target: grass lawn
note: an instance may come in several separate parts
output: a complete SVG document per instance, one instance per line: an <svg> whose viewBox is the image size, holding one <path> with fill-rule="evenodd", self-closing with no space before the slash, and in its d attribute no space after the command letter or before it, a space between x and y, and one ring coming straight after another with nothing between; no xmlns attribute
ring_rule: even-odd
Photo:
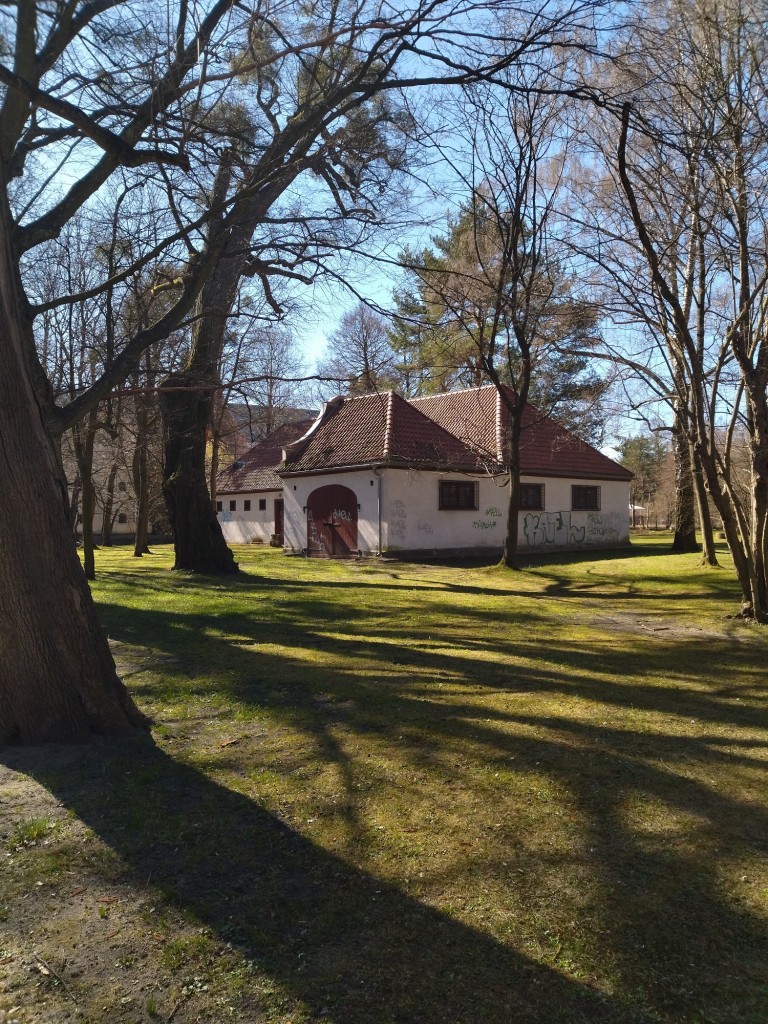
<svg viewBox="0 0 768 1024"><path fill-rule="evenodd" d="M137 561L126 547L99 551L95 595L119 665L137 701L153 720L152 741L4 753L0 768L4 807L0 821L0 1021L251 1022L258 1024L609 1024L765 1024L768 1019L768 715L768 630L731 618L740 605L732 572L699 568L697 555L668 555L669 536L637 540L632 551L532 561L516 574L493 567L306 560L252 547L237 549L242 578L222 581L171 573L167 548Z"/></svg>

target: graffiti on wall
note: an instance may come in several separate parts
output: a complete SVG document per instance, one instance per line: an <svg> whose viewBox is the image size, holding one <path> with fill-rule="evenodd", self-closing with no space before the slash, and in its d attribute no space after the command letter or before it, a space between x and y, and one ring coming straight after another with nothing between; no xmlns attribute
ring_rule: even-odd
<svg viewBox="0 0 768 1024"><path fill-rule="evenodd" d="M320 550L325 550L325 540L318 530L311 509L307 509L307 522L309 547Z"/></svg>
<svg viewBox="0 0 768 1024"><path fill-rule="evenodd" d="M405 504L401 499L396 499L390 504L389 513L389 530L392 539L405 540L407 524L407 512Z"/></svg>
<svg viewBox="0 0 768 1024"><path fill-rule="evenodd" d="M618 542L620 538L619 523L617 514L611 514L603 515L597 512L589 512L587 518L587 542L596 544L601 543L605 544Z"/></svg>
<svg viewBox="0 0 768 1024"><path fill-rule="evenodd" d="M431 523L424 521L417 521L417 528L418 532L423 533L427 535L433 535L433 527Z"/></svg>
<svg viewBox="0 0 768 1024"><path fill-rule="evenodd" d="M615 513L602 514L598 512L588 512L585 526L572 521L570 511L556 512L528 513L524 518L524 535L529 546L534 547L550 546L591 545L618 543L621 535L619 528L619 515Z"/></svg>
<svg viewBox="0 0 768 1024"><path fill-rule="evenodd" d="M474 520L472 524L473 529L481 531L497 529L497 520L501 518L502 512L496 506L492 506L485 509L484 513L485 519Z"/></svg>
<svg viewBox="0 0 768 1024"><path fill-rule="evenodd" d="M584 543L586 534L586 527L571 523L571 512L529 513L524 517L524 532L528 545L532 547L549 546L561 546Z"/></svg>

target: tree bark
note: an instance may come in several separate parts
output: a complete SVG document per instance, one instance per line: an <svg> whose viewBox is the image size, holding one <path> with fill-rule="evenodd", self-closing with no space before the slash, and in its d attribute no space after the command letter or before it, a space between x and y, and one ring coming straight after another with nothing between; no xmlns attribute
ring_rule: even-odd
<svg viewBox="0 0 768 1024"><path fill-rule="evenodd" d="M101 543L103 547L112 546L112 534L114 511L114 500L115 486L118 468L116 459L111 465L106 485L106 491L102 517L101 539Z"/></svg>
<svg viewBox="0 0 768 1024"><path fill-rule="evenodd" d="M121 737L146 724L120 681L81 566L69 520L67 486L54 443L46 427L43 409L30 379L35 357L31 323L23 306L17 259L12 251L9 213L6 206L0 207L0 433L3 438L0 472L4 484L0 498L0 602L0 743L81 742L98 733Z"/></svg>
<svg viewBox="0 0 768 1024"><path fill-rule="evenodd" d="M693 476L700 528L702 537L702 555L701 564L712 567L719 567L714 540L714 531L708 493L700 460L697 454L693 451L692 455L693 467Z"/></svg>
<svg viewBox="0 0 768 1024"><path fill-rule="evenodd" d="M86 578L90 580L95 579L95 545L93 523L96 505L95 487L93 481L93 465L96 425L96 410L94 409L79 423L73 429L73 445L78 467L78 473L81 483L81 504L82 514L81 529L83 566Z"/></svg>
<svg viewBox="0 0 768 1024"><path fill-rule="evenodd" d="M692 455L688 438L677 415L672 430L674 459L675 463L675 520L672 550L676 552L693 552L701 550L696 538L695 503L696 499L693 476Z"/></svg>
<svg viewBox="0 0 768 1024"><path fill-rule="evenodd" d="M502 557L502 564L507 568L518 568L517 556L518 552L518 546L520 498L520 477L521 473L520 460L520 417L514 412L510 410L510 431L507 440L507 449L506 456L509 469L509 484L510 488L508 506L507 527Z"/></svg>
<svg viewBox="0 0 768 1024"><path fill-rule="evenodd" d="M205 467L205 451L208 425L210 421L210 379L187 371L169 376L163 383L160 400L165 430L165 477L163 489L174 538L175 559L174 568L204 573L229 574L238 572L238 566L225 541L208 492Z"/></svg>

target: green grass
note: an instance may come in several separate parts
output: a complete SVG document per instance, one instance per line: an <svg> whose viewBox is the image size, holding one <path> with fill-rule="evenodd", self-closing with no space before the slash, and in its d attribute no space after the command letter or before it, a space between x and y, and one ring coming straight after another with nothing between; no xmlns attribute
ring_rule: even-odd
<svg viewBox="0 0 768 1024"><path fill-rule="evenodd" d="M518 573L490 567L301 560L268 549L238 548L242 578L224 581L171 573L168 549L136 561L125 548L99 551L95 594L118 661L139 705L153 718L156 745L90 750L77 765L40 775L142 887L149 884L161 905L183 915L187 930L166 936L165 967L189 975L183 998L218 993L269 1022L491 1024L664 1021L675 1024L763 1024L768 1018L768 819L766 793L766 631L733 618L739 598L730 570L701 569L696 556L669 555L666 537L650 537L627 552L531 561Z"/></svg>

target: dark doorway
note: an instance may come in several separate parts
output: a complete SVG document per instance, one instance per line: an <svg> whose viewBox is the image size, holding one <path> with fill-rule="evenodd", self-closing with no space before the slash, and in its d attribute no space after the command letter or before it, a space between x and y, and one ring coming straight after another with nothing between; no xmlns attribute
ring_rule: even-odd
<svg viewBox="0 0 768 1024"><path fill-rule="evenodd" d="M273 532L280 544L284 544L284 499L274 499L274 528Z"/></svg>
<svg viewBox="0 0 768 1024"><path fill-rule="evenodd" d="M321 487L313 491L308 498L307 509L307 553L315 556L336 557L347 557L358 553L358 509L356 493L344 486L335 484Z"/></svg>

